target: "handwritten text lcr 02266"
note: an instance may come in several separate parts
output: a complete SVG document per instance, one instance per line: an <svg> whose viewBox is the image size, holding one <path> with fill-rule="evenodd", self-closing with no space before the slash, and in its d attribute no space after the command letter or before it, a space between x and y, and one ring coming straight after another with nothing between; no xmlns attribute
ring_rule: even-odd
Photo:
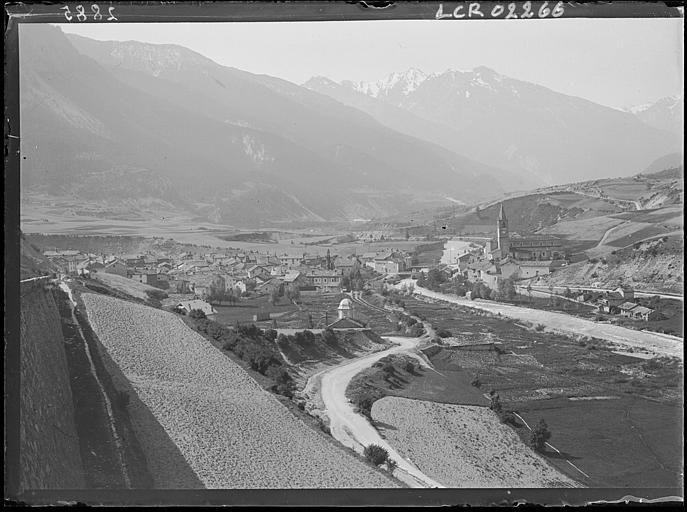
<svg viewBox="0 0 687 512"><path fill-rule="evenodd" d="M89 20L96 21L118 21L118 20L114 13L115 7L111 6L107 7L107 12L103 13L100 6L97 4L90 4L90 11L82 4L74 6L74 10L73 13L69 6L64 6L60 8L64 13L65 18L70 22L74 21L81 22Z"/></svg>
<svg viewBox="0 0 687 512"><path fill-rule="evenodd" d="M535 2L535 6L531 0L523 3L518 2L504 3L489 3L489 5L483 5L479 2L463 2L456 6L447 5L446 8L442 2L435 15L435 19L473 19L477 18L496 19L518 19L545 18L549 17L556 18L561 17L565 13L564 2L560 1L556 3L544 1L545 2Z"/></svg>

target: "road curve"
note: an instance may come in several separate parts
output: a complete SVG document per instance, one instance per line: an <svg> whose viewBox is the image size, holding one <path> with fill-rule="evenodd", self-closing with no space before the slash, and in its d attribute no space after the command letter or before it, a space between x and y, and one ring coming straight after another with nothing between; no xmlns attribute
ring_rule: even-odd
<svg viewBox="0 0 687 512"><path fill-rule="evenodd" d="M432 291L415 285L414 292L427 297L500 314L507 317L535 323L540 323L556 331L564 332L598 338L622 345L649 350L655 354L676 357L683 360L683 342L666 338L654 333L629 329L617 325L603 324L561 313L528 308L490 301L473 300Z"/></svg>
<svg viewBox="0 0 687 512"><path fill-rule="evenodd" d="M325 412L330 422L330 429L332 436L344 445L362 454L365 446L372 444L380 445L388 451L390 458L394 459L398 464L395 475L413 487L445 487L423 473L413 464L401 456L379 433L369 422L365 417L355 412L353 404L345 396L346 389L352 378L360 372L374 364L378 360L388 355L410 352L421 342L420 338L390 337L386 338L398 344L392 348L353 360L347 364L337 366L320 373L321 382L320 387L320 394L325 407ZM425 366L427 364L419 358Z"/></svg>

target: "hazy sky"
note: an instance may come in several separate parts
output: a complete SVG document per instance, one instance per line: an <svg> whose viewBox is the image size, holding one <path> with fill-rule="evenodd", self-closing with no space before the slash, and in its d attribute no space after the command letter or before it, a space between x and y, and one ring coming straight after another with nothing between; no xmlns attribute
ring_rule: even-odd
<svg viewBox="0 0 687 512"><path fill-rule="evenodd" d="M196 51L221 64L252 72L272 75L300 84L313 76L321 75L337 80L377 80L393 72L415 67L429 73L455 69L465 70L484 65L511 77L540 84L560 92L585 98L611 107L627 107L654 101L662 97L681 93L683 89L683 19L552 19L546 20L508 20L450 21L421 20L397 21L251 23L66 24L60 25L64 31L102 40L129 40L178 44Z"/></svg>

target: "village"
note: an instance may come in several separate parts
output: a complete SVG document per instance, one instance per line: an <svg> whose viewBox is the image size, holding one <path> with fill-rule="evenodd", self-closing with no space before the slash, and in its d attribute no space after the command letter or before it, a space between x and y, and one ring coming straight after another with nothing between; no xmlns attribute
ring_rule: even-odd
<svg viewBox="0 0 687 512"><path fill-rule="evenodd" d="M495 228L495 236L462 236L440 239L440 244L421 245L413 252L392 247L371 252L332 254L328 247L326 254L308 253L303 249L284 253L236 249L155 253L151 250L144 254L95 254L72 250L43 251L64 276L94 277L98 274L114 274L161 290L178 300L176 310L188 312L198 308L208 315L217 313L216 304L234 305L252 297L264 297L252 316L254 322L267 321L274 318L269 309L282 299L294 303L303 296L339 295L370 288L371 284L385 278L393 283L408 277L416 279L419 285L473 299L510 300L526 294L530 297L529 307L536 307L531 301L533 292L584 306L587 312L607 315L596 319L614 321L614 317L647 322L665 319L661 311L661 301L656 298L642 301L630 286L623 284L612 290L578 289L567 288L559 294L536 285L546 276L569 264L570 256L561 238L545 235L522 235L510 232L505 210L501 204ZM418 258L418 251L432 247L440 247L443 241L441 256ZM369 234L359 233L358 238L367 238Z"/></svg>
<svg viewBox="0 0 687 512"><path fill-rule="evenodd" d="M656 297L649 300L653 308L641 304L632 287L622 283L614 290L576 289L567 288L560 294L555 293L553 287L537 286L541 279L570 264L570 255L562 239L548 235L531 235L525 236L509 232L508 221L504 208L501 203L494 238L470 236L455 237L446 241L440 263L436 268L442 271L443 275L428 282L425 278L421 282L437 288L437 282L457 281L463 285L457 287L458 294L470 298L497 299L502 300L513 299L516 294L527 294L531 296L534 290L554 298L576 302L593 308L595 312L645 322L666 319L660 310L660 299Z"/></svg>

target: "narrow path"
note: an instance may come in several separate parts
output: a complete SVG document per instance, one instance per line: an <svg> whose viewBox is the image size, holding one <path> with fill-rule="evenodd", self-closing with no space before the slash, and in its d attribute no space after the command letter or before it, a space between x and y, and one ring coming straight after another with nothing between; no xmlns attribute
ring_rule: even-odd
<svg viewBox="0 0 687 512"><path fill-rule="evenodd" d="M586 252L597 252L602 249L611 233L615 230L623 226L627 225L632 222L627 220L618 224L607 229L602 237L596 246Z"/></svg>
<svg viewBox="0 0 687 512"><path fill-rule="evenodd" d="M445 487L426 475L411 462L401 456L379 433L369 422L365 417L355 412L352 404L345 395L346 389L354 376L387 355L403 353L411 353L421 341L417 338L388 337L398 345L387 350L362 357L345 364L321 372L317 376L320 380L320 395L324 405L326 414L330 421L330 429L332 436L344 445L360 453L370 444L376 444L386 449L390 457L397 462L396 477L402 480L412 487Z"/></svg>
<svg viewBox="0 0 687 512"><path fill-rule="evenodd" d="M72 320L77 329L82 340L85 346L84 352L88 360L91 374L101 394L108 418L108 424L111 434L116 446L116 453L126 489L132 488L129 472L125 461L123 444L116 428L112 404L97 373L90 347L83 332L81 325L76 317L75 312L77 305L73 297L71 288L65 283L61 281L59 284L60 288L67 293L72 306L71 311Z"/></svg>
<svg viewBox="0 0 687 512"><path fill-rule="evenodd" d="M616 325L602 324L589 320L561 313L527 308L493 301L473 300L432 291L415 285L415 293L431 298L472 308L484 310L495 314L499 313L503 316L534 323L540 323L555 331L599 338L616 344L648 350L656 354L683 359L683 343L660 336L653 333L629 329Z"/></svg>

